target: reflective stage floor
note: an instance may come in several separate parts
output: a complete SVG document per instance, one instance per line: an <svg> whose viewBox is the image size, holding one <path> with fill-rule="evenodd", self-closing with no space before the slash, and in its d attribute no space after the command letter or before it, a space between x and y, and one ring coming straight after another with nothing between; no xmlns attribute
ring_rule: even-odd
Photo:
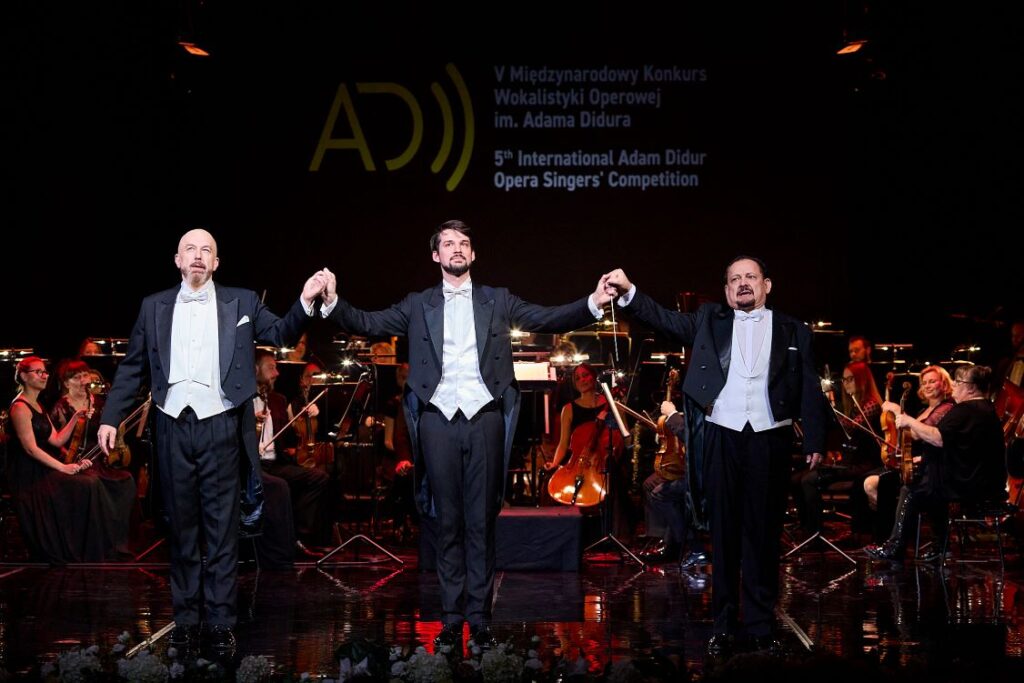
<svg viewBox="0 0 1024 683"><path fill-rule="evenodd" d="M835 553L812 548L783 563L779 626L787 657L776 665L808 674L787 676L793 680L841 674L843 681L864 675L923 680L1024 680L1024 573L1019 556L1011 552L1003 580L997 563L962 565L946 570L909 563L902 571L890 572L853 550L856 567ZM677 670L672 678L747 679L741 657L716 669L704 657L705 643L711 632L709 575L680 572L676 567L641 569L614 554L585 557L579 572L498 572L494 609L494 634L500 641L511 639L518 649L534 648L546 668L563 659L599 673L608 663L629 658L658 661ZM336 649L344 642L366 637L392 645L430 644L439 629L439 593L435 573L417 571L415 547L383 542L406 562L403 567L357 542L361 555L345 552L335 559L372 561L366 564L324 567L301 563L292 571L256 571L251 562L241 568L238 655L264 655L282 670L337 677ZM0 566L0 665L11 674L26 673L75 644L110 647L121 632L128 631L136 642L155 633L171 620L166 561L157 550L149 564L58 568L10 563Z"/></svg>

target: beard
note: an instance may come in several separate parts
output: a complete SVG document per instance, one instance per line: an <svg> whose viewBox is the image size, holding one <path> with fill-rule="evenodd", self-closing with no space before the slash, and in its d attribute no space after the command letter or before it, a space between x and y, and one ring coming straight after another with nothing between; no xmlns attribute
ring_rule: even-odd
<svg viewBox="0 0 1024 683"><path fill-rule="evenodd" d="M455 277L459 277L468 272L469 272L471 264L468 260L466 260L460 265L453 265L450 261L448 265L441 265L443 271Z"/></svg>

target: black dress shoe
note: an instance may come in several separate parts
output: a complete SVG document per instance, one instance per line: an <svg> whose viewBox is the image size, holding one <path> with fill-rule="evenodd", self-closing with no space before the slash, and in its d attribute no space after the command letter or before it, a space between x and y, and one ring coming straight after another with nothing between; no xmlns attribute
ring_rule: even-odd
<svg viewBox="0 0 1024 683"><path fill-rule="evenodd" d="M698 551L691 551L680 561L680 569L684 571L709 564L709 558L704 552Z"/></svg>
<svg viewBox="0 0 1024 683"><path fill-rule="evenodd" d="M471 627L471 633L470 640L473 645L483 650L491 649L497 646L497 642L491 633L488 627L484 626L478 627Z"/></svg>
<svg viewBox="0 0 1024 683"><path fill-rule="evenodd" d="M186 650L190 648L194 648L198 642L199 636L199 625L176 625L169 635L168 642L168 646L176 648L180 650Z"/></svg>
<svg viewBox="0 0 1024 683"><path fill-rule="evenodd" d="M225 625L216 625L209 628L208 641L211 653L217 656L229 656L233 654L236 647L236 639L231 628Z"/></svg>
<svg viewBox="0 0 1024 683"><path fill-rule="evenodd" d="M461 656L462 652L462 637L463 627L461 623L457 624L453 624L444 625L438 636L435 637L434 642L435 654L446 654L450 656Z"/></svg>
<svg viewBox="0 0 1024 683"><path fill-rule="evenodd" d="M717 659L729 657L732 653L735 643L735 639L731 634L717 633L712 636L708 641L706 651L708 656Z"/></svg>

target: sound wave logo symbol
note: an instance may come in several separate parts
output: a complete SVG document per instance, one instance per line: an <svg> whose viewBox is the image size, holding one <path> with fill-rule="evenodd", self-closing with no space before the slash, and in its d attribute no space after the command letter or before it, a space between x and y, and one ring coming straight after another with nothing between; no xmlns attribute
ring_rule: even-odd
<svg viewBox="0 0 1024 683"><path fill-rule="evenodd" d="M365 169L373 173L376 167L347 84L343 82L339 86L328 114L309 168L310 172L319 172L325 153L329 150L357 150ZM399 99L409 110L412 125L410 139L405 149L397 156L383 161L387 171L395 171L407 165L418 153L423 142L424 128L423 114L418 100L408 88L396 82L356 82L355 87L357 95L390 95ZM462 180L469 165L475 137L475 122L473 108L464 80L454 64L448 63L445 69L454 86L462 112L464 127L461 152L445 184L447 191L453 191ZM439 174L451 157L456 135L455 119L451 102L439 83L431 82L430 90L437 105L442 119L442 134L437 152L430 165L432 174ZM344 138L333 137L338 117L343 110L351 131L351 137Z"/></svg>

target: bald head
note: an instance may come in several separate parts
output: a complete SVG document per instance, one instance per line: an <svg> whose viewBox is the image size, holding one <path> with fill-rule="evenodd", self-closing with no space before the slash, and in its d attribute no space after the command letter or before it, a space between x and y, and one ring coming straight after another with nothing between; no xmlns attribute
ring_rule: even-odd
<svg viewBox="0 0 1024 683"><path fill-rule="evenodd" d="M184 281L194 290L200 290L212 277L213 273L219 265L216 241L210 233L203 229L194 229L187 232L181 237L175 257L175 263L182 275Z"/></svg>

